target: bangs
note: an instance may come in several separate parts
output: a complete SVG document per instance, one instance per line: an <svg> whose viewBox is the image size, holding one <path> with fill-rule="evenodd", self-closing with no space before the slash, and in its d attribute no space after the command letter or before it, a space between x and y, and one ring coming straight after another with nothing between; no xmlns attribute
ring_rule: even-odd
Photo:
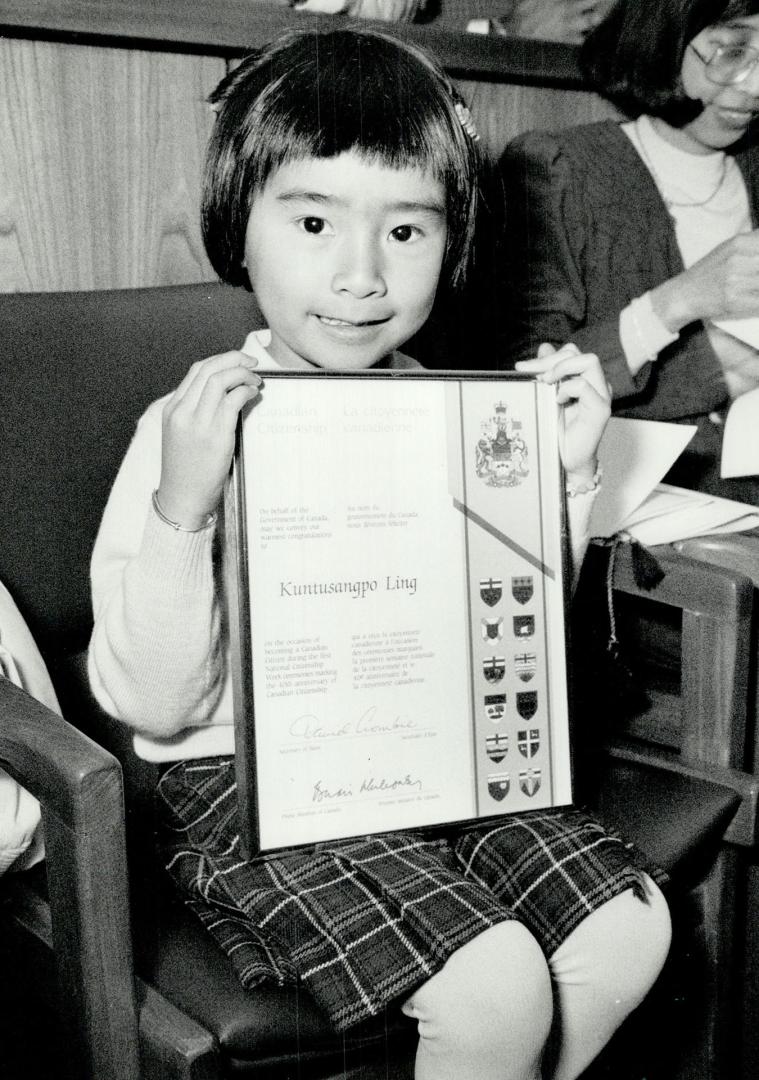
<svg viewBox="0 0 759 1080"><path fill-rule="evenodd" d="M218 113L207 156L203 227L207 253L222 280L245 285L248 276L239 270L246 226L253 199L277 168L307 158L333 158L349 151L393 169L413 168L430 175L445 189L448 235L445 263L449 282L456 286L463 278L476 210L479 158L457 115L455 91L437 64L422 50L380 31L342 31L326 33L290 33L261 53L247 58L221 83L212 99Z"/></svg>
<svg viewBox="0 0 759 1080"><path fill-rule="evenodd" d="M259 123L254 125L256 138L261 140L266 150L259 150L256 186L264 184L273 170L289 162L309 157L330 158L352 151L391 168L413 167L428 172L445 184L455 167L450 146L460 140L459 124L452 125L450 111L441 101L439 92L404 52L366 47L360 36L350 35L342 42L337 34L325 39L314 38L312 52L300 65L279 73L260 96L257 106ZM254 156L242 149L247 161Z"/></svg>

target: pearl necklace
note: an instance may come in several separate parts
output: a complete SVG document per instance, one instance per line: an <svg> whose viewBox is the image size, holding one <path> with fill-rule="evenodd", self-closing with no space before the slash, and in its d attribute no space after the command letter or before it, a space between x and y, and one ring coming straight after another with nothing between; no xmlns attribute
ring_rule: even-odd
<svg viewBox="0 0 759 1080"><path fill-rule="evenodd" d="M638 142L643 160L656 183L662 198L669 212L674 208L690 207L695 208L705 206L713 200L722 188L726 178L728 166L728 155L723 153L721 170L715 187L704 199L695 201L678 201L669 197L664 191L664 184L660 175L654 165L650 154L643 138L643 124L636 124L635 127L638 138Z"/></svg>

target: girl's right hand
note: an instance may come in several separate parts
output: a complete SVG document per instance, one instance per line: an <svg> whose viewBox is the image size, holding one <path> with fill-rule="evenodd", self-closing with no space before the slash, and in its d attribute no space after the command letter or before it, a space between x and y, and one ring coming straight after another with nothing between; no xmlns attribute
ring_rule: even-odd
<svg viewBox="0 0 759 1080"><path fill-rule="evenodd" d="M539 346L537 358L515 363L516 370L534 375L538 381L557 386L557 404L561 407L559 429L559 447L568 482L573 485L581 485L593 481L597 468L597 450L611 411L611 397L609 387L596 354L580 353L576 346L570 343L557 350L547 342Z"/></svg>
<svg viewBox="0 0 759 1080"><path fill-rule="evenodd" d="M235 442L236 421L241 409L258 395L262 379L255 371L258 361L239 351L230 351L193 364L163 409L162 462L158 498L161 508L168 518L188 529L199 528L217 507L231 463Z"/></svg>
<svg viewBox="0 0 759 1080"><path fill-rule="evenodd" d="M683 327L696 320L744 318L759 314L759 230L739 234L722 243L682 273L650 291L654 310L672 333L679 332Z"/></svg>

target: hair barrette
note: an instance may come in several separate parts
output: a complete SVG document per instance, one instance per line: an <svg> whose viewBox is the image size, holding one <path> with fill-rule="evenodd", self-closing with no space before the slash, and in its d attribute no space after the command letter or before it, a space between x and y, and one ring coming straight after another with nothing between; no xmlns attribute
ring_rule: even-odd
<svg viewBox="0 0 759 1080"><path fill-rule="evenodd" d="M462 126L465 131L473 141L479 141L479 136L469 108L462 101L455 101L454 106L457 116Z"/></svg>

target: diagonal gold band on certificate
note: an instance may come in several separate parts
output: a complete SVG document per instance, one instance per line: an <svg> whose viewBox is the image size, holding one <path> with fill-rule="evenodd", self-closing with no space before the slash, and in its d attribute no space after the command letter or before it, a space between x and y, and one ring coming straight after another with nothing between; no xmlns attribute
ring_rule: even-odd
<svg viewBox="0 0 759 1080"><path fill-rule="evenodd" d="M545 576L554 581L556 573L548 567L536 556L524 548L470 508L453 498L453 506L467 518L487 532L504 545L527 561L537 569Z"/></svg>

